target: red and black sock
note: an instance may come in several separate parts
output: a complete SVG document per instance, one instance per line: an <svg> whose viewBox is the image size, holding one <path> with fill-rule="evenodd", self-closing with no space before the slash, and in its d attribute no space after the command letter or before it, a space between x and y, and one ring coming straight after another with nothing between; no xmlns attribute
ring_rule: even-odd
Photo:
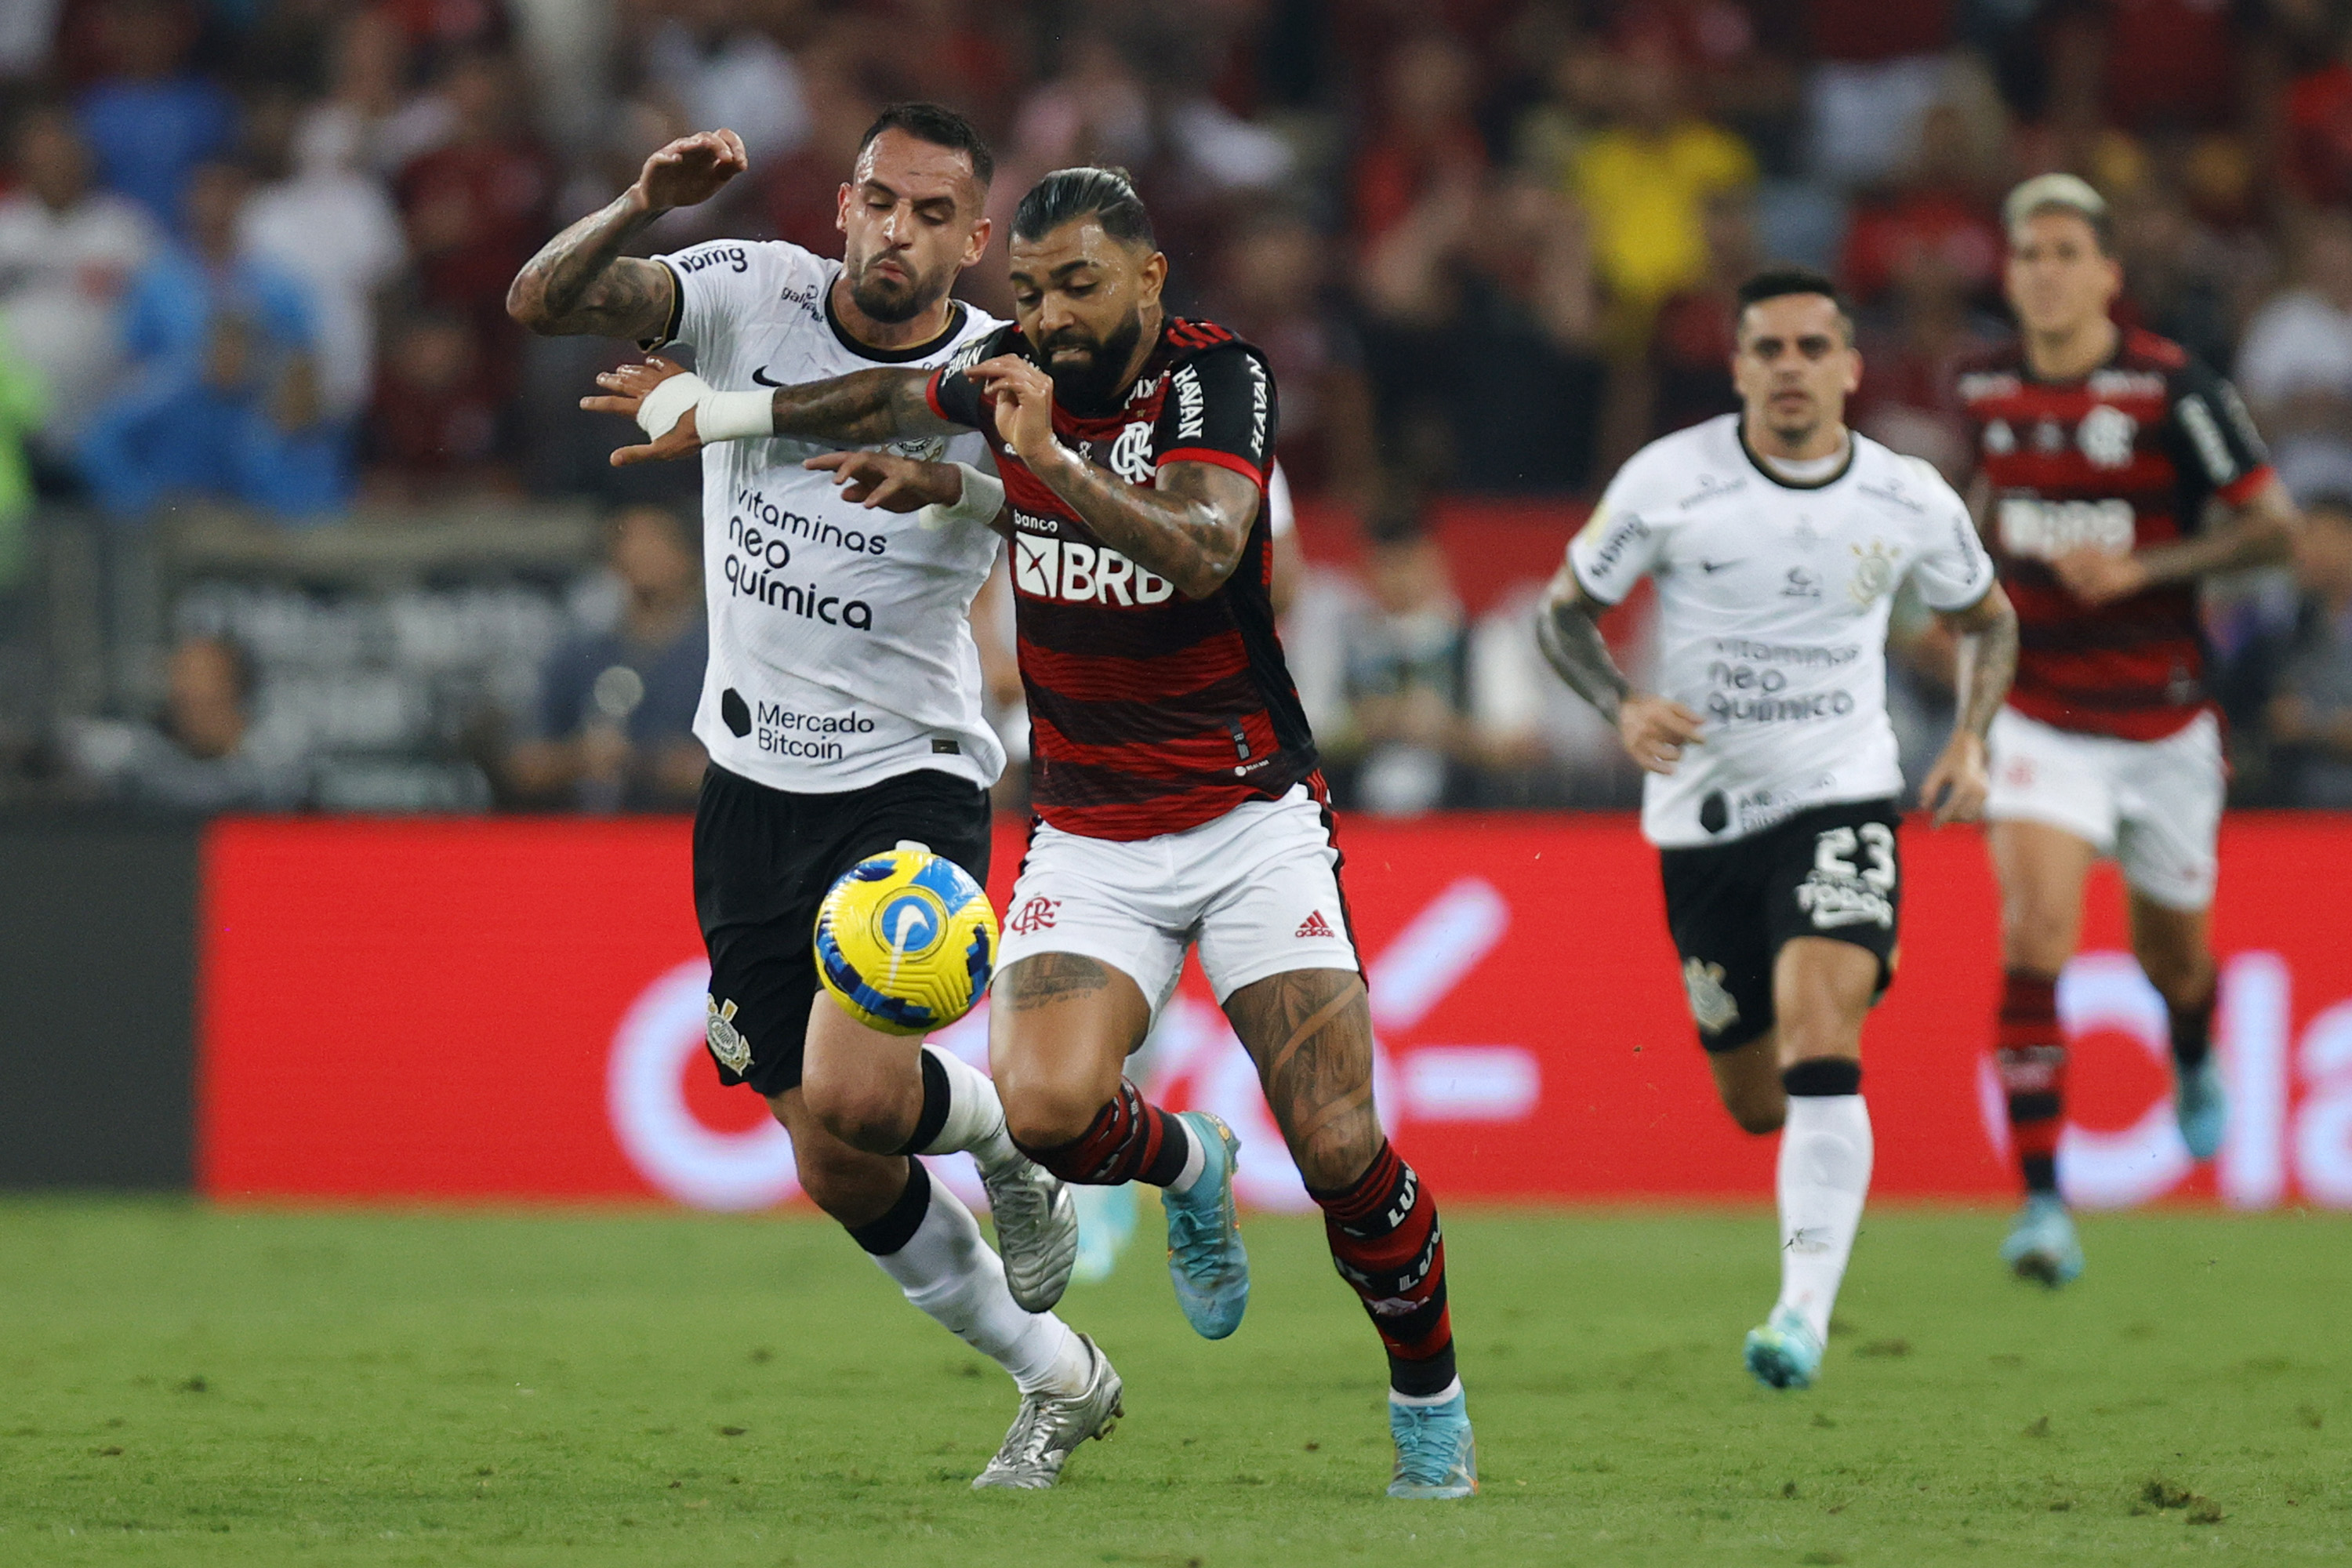
<svg viewBox="0 0 2352 1568"><path fill-rule="evenodd" d="M1162 1188L1173 1184L1182 1173L1192 1151L1189 1135L1178 1118L1148 1102L1131 1082L1122 1078L1118 1091L1079 1138L1051 1149L1015 1144L1032 1160L1067 1183L1114 1185L1138 1180Z"/></svg>
<svg viewBox="0 0 2352 1568"><path fill-rule="evenodd" d="M2042 1194L2056 1193L2055 1157L2063 1119L2067 1049L2055 1009L2055 977L2025 970L2006 971L1997 1032L1995 1059L2007 1100L2008 1115L2027 1192Z"/></svg>
<svg viewBox="0 0 2352 1568"><path fill-rule="evenodd" d="M2168 1008L2171 1052L2177 1063L2186 1071L2193 1071L2201 1067L2210 1052L2211 1026L2216 1002L2216 995L2210 993L2202 1005L2192 1009Z"/></svg>
<svg viewBox="0 0 2352 1568"><path fill-rule="evenodd" d="M1456 1379L1455 1357L1447 1303L1443 1238L1433 1197L1385 1141L1368 1169L1354 1184L1340 1192L1308 1190L1326 1215L1327 1239L1338 1270L1360 1296L1388 1352L1392 1389L1412 1397L1443 1394Z"/></svg>

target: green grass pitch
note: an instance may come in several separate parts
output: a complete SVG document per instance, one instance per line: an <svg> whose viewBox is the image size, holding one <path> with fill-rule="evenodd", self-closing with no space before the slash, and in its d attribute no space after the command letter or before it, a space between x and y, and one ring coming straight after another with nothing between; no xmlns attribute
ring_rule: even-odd
<svg viewBox="0 0 2352 1568"><path fill-rule="evenodd" d="M18 1200L0 1205L0 1563L281 1564L1232 1565L1478 1563L2285 1563L2352 1555L2352 1220L2179 1213L2087 1220L2088 1276L2056 1297L2007 1280L1992 1258L2002 1216L1985 1212L1886 1211L1866 1220L1820 1389L1775 1395L1740 1371L1739 1337L1769 1307L1775 1274L1766 1213L1454 1214L1447 1226L1456 1323L1481 1445L1485 1494L1459 1504L1391 1503L1377 1349L1310 1221L1257 1218L1245 1227L1258 1271L1249 1318L1234 1340L1212 1346L1184 1329L1155 1248L1139 1243L1109 1284L1072 1290L1066 1315L1102 1341L1126 1376L1128 1418L1111 1442L1086 1446L1056 1492L974 1495L966 1486L1013 1414L1010 1384L908 1308L838 1230L812 1219L628 1214L215 1211L182 1204Z"/></svg>

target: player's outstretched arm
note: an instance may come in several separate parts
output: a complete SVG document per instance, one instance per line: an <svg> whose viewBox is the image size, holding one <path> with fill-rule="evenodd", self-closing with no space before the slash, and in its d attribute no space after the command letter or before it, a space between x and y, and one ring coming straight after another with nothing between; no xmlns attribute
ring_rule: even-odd
<svg viewBox="0 0 2352 1568"><path fill-rule="evenodd" d="M2282 562L2289 557L2301 516L2282 483L2274 478L2215 527L2178 541L2120 555L2090 549L2075 550L2055 559L2052 566L2069 590L2087 604L2102 605L2160 584L2191 582L2203 576Z"/></svg>
<svg viewBox="0 0 2352 1568"><path fill-rule="evenodd" d="M880 443L908 437L958 433L967 427L942 418L933 410L926 392L931 373L926 370L874 369L822 381L777 388L771 400L774 435L856 445Z"/></svg>
<svg viewBox="0 0 2352 1568"><path fill-rule="evenodd" d="M1684 746L1704 743L1699 715L1679 703L1654 694L1635 692L1614 661L1596 621L1610 607L1591 597L1574 576L1573 567L1564 563L1549 586L1538 616L1537 636L1541 651L1563 680L1617 726L1627 753L1646 771L1670 775L1680 760Z"/></svg>
<svg viewBox="0 0 2352 1568"><path fill-rule="evenodd" d="M649 156L636 182L606 207L563 230L526 264L510 286L506 308L517 322L539 335L604 335L645 342L659 338L668 325L676 283L668 269L656 262L619 255L622 246L673 207L698 205L749 167L742 142L731 131L719 130L677 139Z"/></svg>
<svg viewBox="0 0 2352 1568"><path fill-rule="evenodd" d="M1988 795L1987 740L1991 723L2006 699L2015 670L2020 643L2016 613L1997 581L1976 605L1959 612L1938 612L1938 618L1956 639L1955 689L1957 712L1953 736L1922 783L1920 804L1933 812L1936 826L1980 818Z"/></svg>
<svg viewBox="0 0 2352 1568"><path fill-rule="evenodd" d="M992 397L999 437L1038 478L1076 510L1097 536L1140 566L1171 582L1179 591L1197 599L1215 592L1237 567L1262 501L1259 487L1243 475L1211 462L1174 461L1159 469L1154 489L1130 485L1061 445L1052 431L1053 384L1044 371L1025 359L1006 355L980 363L967 374Z"/></svg>

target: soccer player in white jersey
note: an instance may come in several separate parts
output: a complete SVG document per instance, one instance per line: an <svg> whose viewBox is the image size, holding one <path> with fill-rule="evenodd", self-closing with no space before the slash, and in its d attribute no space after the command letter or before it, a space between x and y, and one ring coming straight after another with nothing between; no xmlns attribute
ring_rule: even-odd
<svg viewBox="0 0 2352 1568"><path fill-rule="evenodd" d="M1842 413L1862 374L1850 319L1832 281L1809 270L1774 269L1742 287L1732 371L1744 409L1652 442L1618 473L1549 589L1537 632L1561 678L1617 723L1626 751L1646 772L1642 827L1660 851L1668 920L1693 1015L1724 1105L1745 1131L1782 1134L1777 1168L1782 1289L1767 1321L1746 1337L1745 1363L1776 1388L1811 1386L1868 1188L1874 1139L1861 1089L1862 1024L1895 974L1899 891L1896 742L1885 709L1885 642L1892 597L1907 576L1958 640L1955 732L1920 791L1938 823L1976 818L1987 795L1985 740L2016 662L2016 621L1962 501L1931 468L1847 429ZM1635 691L1612 661L1595 622L1646 575L1657 586L1660 690Z"/></svg>
<svg viewBox="0 0 2352 1568"><path fill-rule="evenodd" d="M1118 1409L1121 1383L1097 1348L1052 1314L1076 1255L1076 1216L1064 1185L1013 1148L991 1080L943 1051L864 1027L819 992L812 945L815 910L829 885L860 859L916 840L985 879L992 832L987 792L1004 759L982 713L979 664L966 614L992 563L997 542L984 529L934 530L844 500L828 475L801 466L824 443L755 438L713 442L702 450L710 658L695 729L711 756L694 828L694 894L712 966L707 1041L723 1083L751 1085L792 1134L802 1184L924 1311L1006 1368L1022 1391L1021 1415L975 1486L1050 1487L1077 1443L1107 1432ZM629 192L551 240L514 280L509 313L540 333L595 333L697 350L705 424L719 427L729 397L766 407L770 388L879 365L931 367L1002 325L948 294L988 243L989 150L961 117L932 105L890 107L868 132L838 201L845 259L824 259L791 244L719 240L650 260L621 256L622 247L665 211L706 200L749 165L740 140L725 130L681 138L654 154ZM1003 1258L990 1252L971 1213L911 1155L972 1152L988 1187ZM908 455L989 462L977 436L899 443Z"/></svg>

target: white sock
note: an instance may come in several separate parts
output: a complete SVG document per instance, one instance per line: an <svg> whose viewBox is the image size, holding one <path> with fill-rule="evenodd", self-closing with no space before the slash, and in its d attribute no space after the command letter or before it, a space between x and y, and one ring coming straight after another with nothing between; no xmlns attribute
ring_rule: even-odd
<svg viewBox="0 0 2352 1568"><path fill-rule="evenodd" d="M1462 1394L1464 1390L1458 1374L1444 1389L1433 1395L1407 1395L1390 1389L1389 1399L1391 1404L1408 1407L1426 1407L1443 1405Z"/></svg>
<svg viewBox="0 0 2352 1568"><path fill-rule="evenodd" d="M1205 1174L1205 1147L1202 1138L1190 1123L1176 1123L1182 1127L1188 1141L1188 1154L1185 1163L1175 1180L1169 1184L1168 1191L1181 1195L1189 1193Z"/></svg>
<svg viewBox="0 0 2352 1568"><path fill-rule="evenodd" d="M1054 1313L1028 1314L1010 1296L1001 1260L984 1241L975 1219L960 1200L941 1184L930 1182L929 1209L913 1237L897 1252L875 1256L875 1262L898 1283L911 1303L1005 1369L1024 1393L1075 1394L1083 1386L1089 1361L1076 1334Z"/></svg>
<svg viewBox="0 0 2352 1568"><path fill-rule="evenodd" d="M1789 1096L1778 1159L1777 1182L1780 1226L1782 1283L1778 1306L1796 1311L1825 1344L1830 1317L1863 1211L1871 1175L1874 1150L1872 1129L1863 1096Z"/></svg>
<svg viewBox="0 0 2352 1568"><path fill-rule="evenodd" d="M1023 1157L1009 1138L1003 1105L991 1079L956 1057L933 1046L925 1046L924 1053L941 1066L950 1089L950 1108L939 1135L920 1153L938 1154L970 1152L984 1171L999 1169L1007 1163Z"/></svg>

